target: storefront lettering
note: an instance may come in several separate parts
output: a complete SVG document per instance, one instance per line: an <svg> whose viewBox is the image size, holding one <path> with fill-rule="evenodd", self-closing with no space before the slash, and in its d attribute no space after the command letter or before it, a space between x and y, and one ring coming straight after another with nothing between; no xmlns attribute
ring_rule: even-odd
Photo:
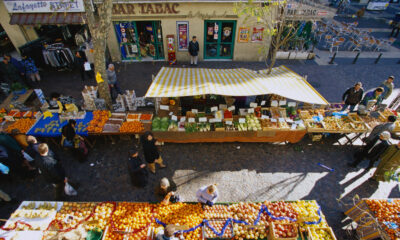
<svg viewBox="0 0 400 240"><path fill-rule="evenodd" d="M26 1L20 0L3 0L9 13L32 12L64 12L62 11L69 12L84 12L83 0L70 0L66 1L52 0L37 1L33 0L24 0Z"/></svg>
<svg viewBox="0 0 400 240"><path fill-rule="evenodd" d="M127 15L144 14L177 14L181 11L178 10L179 4L177 3L169 4L171 3L159 3L151 4L144 3L142 4L138 4L136 10L139 10L135 12L135 5L133 4L114 4L113 7L113 14L116 15L124 15L129 14Z"/></svg>

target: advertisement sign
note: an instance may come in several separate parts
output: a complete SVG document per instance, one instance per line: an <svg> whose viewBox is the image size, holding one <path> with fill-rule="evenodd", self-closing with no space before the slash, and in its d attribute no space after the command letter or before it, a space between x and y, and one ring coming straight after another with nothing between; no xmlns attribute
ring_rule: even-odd
<svg viewBox="0 0 400 240"><path fill-rule="evenodd" d="M254 27L253 30L252 36L251 38L252 42L262 42L263 38L263 34L264 28L262 27Z"/></svg>
<svg viewBox="0 0 400 240"><path fill-rule="evenodd" d="M247 43L249 41L250 33L250 28L245 27L241 27L239 28L238 41L240 43Z"/></svg>
<svg viewBox="0 0 400 240"><path fill-rule="evenodd" d="M39 1L31 0L4 0L4 3L9 13L35 13L58 12L85 12L83 0L69 0L65 1L55 0L43 0Z"/></svg>
<svg viewBox="0 0 400 240"><path fill-rule="evenodd" d="M186 21L178 21L177 24L178 47L178 51L186 51L188 50L189 40L189 23Z"/></svg>

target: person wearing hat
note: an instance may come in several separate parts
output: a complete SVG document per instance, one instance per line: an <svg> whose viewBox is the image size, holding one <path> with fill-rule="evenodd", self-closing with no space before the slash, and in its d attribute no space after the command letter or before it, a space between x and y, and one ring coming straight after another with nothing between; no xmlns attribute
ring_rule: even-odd
<svg viewBox="0 0 400 240"><path fill-rule="evenodd" d="M347 109L350 105L350 111L353 112L357 104L359 104L362 98L363 94L362 84L361 82L357 82L353 87L347 89L345 93L343 94L342 99L342 104L344 104L342 110L340 111L343 111Z"/></svg>
<svg viewBox="0 0 400 240"><path fill-rule="evenodd" d="M197 66L198 54L199 50L199 42L198 44L196 36L193 36L192 39L192 41L190 41L188 50L191 57L191 65L193 65Z"/></svg>
<svg viewBox="0 0 400 240"><path fill-rule="evenodd" d="M388 79L383 82L380 87L382 87L384 90L383 97L382 95L383 99L387 99L391 94L394 88L394 83L393 85L394 77L395 76L389 76Z"/></svg>
<svg viewBox="0 0 400 240"><path fill-rule="evenodd" d="M143 162L139 156L139 152L135 146L133 146L129 152L128 161L128 169L132 184L135 186L142 188L146 186L148 182L148 172L146 168L146 164Z"/></svg>
<svg viewBox="0 0 400 240"><path fill-rule="evenodd" d="M365 170L367 171L371 169L376 161L378 161L381 155L387 148L390 144L388 142L391 136L390 132L386 131L383 131L379 136L375 137L372 141L368 142L366 146L360 151L355 153L354 156L355 160L354 162L349 164L350 167L357 167L358 164L366 158L369 159L369 163L367 168Z"/></svg>
<svg viewBox="0 0 400 240"><path fill-rule="evenodd" d="M165 177L160 180L155 189L155 194L157 198L159 201L163 201L168 195L172 196L176 190L176 185L173 181L171 182Z"/></svg>
<svg viewBox="0 0 400 240"><path fill-rule="evenodd" d="M397 117L393 115L392 115L388 117L388 122L375 126L369 135L364 141L367 144L372 141L382 133L382 132L387 131L390 133L392 133L395 128L395 122L397 119Z"/></svg>
<svg viewBox="0 0 400 240"><path fill-rule="evenodd" d="M175 237L176 227L176 226L171 224L169 225L168 225L163 229L159 231L156 235L156 240L179 240L184 239L183 235L181 234L178 239L178 237Z"/></svg>
<svg viewBox="0 0 400 240"><path fill-rule="evenodd" d="M213 205L216 201L218 198L218 192L217 188L215 184L207 186L205 186L201 187L197 192L196 195L198 202L202 203L204 205L213 206Z"/></svg>

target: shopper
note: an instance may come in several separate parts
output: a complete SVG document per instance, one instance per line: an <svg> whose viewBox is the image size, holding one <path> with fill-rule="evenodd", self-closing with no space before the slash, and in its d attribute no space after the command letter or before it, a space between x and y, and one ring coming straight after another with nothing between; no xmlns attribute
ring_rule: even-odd
<svg viewBox="0 0 400 240"><path fill-rule="evenodd" d="M21 76L25 75L24 74L24 68L21 62L18 60L14 58L9 54L4 54L4 58L16 68Z"/></svg>
<svg viewBox="0 0 400 240"><path fill-rule="evenodd" d="M90 67L90 62L88 64L85 54L81 51L77 51L75 55L75 63L80 72L81 77L82 81L85 81L85 74L88 79L92 79L93 77L93 73L91 69L91 66L89 70L89 68L85 68L85 63L86 65L89 64Z"/></svg>
<svg viewBox="0 0 400 240"><path fill-rule="evenodd" d="M381 156L381 160L377 167L377 168L373 176L373 180L380 181L390 181L390 176L397 171L400 166L400 141L398 144L394 145L390 145L386 150Z"/></svg>
<svg viewBox="0 0 400 240"><path fill-rule="evenodd" d="M374 91L367 92L364 97L360 104L361 105L368 106L368 102L371 100L375 100L377 101L375 105L379 105L383 100L382 95L384 91L385 90L381 87L377 87Z"/></svg>
<svg viewBox="0 0 400 240"><path fill-rule="evenodd" d="M0 64L0 71L2 75L3 81L11 86L11 85L15 83L19 83L22 84L23 82L23 81L19 72L17 68L11 63L9 61L7 58L3 58L3 60Z"/></svg>
<svg viewBox="0 0 400 240"><path fill-rule="evenodd" d="M107 73L108 82L110 89L110 93L113 99L115 99L116 98L118 94L122 94L122 92L119 86L119 83L118 83L116 74L114 65L113 64L109 64L108 66Z"/></svg>
<svg viewBox="0 0 400 240"><path fill-rule="evenodd" d="M161 179L159 183L156 187L155 190L155 194L159 202L160 201L166 200L166 198L169 194L168 201L172 200L171 199L172 196L172 199L173 197L172 202L176 202L180 200L176 198L180 198L176 195L175 194L176 189L176 185L174 182L170 183L170 181L166 178L165 177Z"/></svg>
<svg viewBox="0 0 400 240"><path fill-rule="evenodd" d="M217 188L215 184L207 186L205 186L201 187L197 192L196 195L198 202L199 202L206 205L211 206L215 203L218 198L218 192Z"/></svg>
<svg viewBox="0 0 400 240"><path fill-rule="evenodd" d="M157 140L156 140L151 132L147 131L141 137L141 141L146 162L148 163L148 167L150 171L155 175L156 169L155 163L159 164L160 168L164 168L167 166L163 164L163 160L160 154L156 145L158 144Z"/></svg>
<svg viewBox="0 0 400 240"><path fill-rule="evenodd" d="M139 153L136 147L134 146L129 152L128 165L128 169L131 179L132 184L135 186L142 188L146 186L148 182L148 173L146 169L146 166L139 156Z"/></svg>
<svg viewBox="0 0 400 240"><path fill-rule="evenodd" d="M364 141L367 145L369 143L379 136L382 132L387 131L390 133L392 133L395 128L395 122L397 119L397 117L392 115L388 117L388 122L375 126L369 135Z"/></svg>
<svg viewBox="0 0 400 240"><path fill-rule="evenodd" d="M26 134L22 134L19 129L12 129L10 134L16 141L19 145L21 147L25 150L28 147L29 143L28 145Z"/></svg>
<svg viewBox="0 0 400 240"><path fill-rule="evenodd" d="M394 76L389 76L388 79L383 82L380 87L381 87L385 90L384 91L382 95L383 100L387 99L392 93L394 86L393 82L394 80Z"/></svg>
<svg viewBox="0 0 400 240"><path fill-rule="evenodd" d="M390 132L386 131L384 131L377 137L376 137L365 146L363 148L361 151L355 153L354 156L355 161L351 162L353 163L347 164L351 167L357 167L358 164L366 158L369 159L369 163L367 168L365 170L367 171L371 169L376 161L378 161L382 153L386 150L389 145L388 139L389 141L390 137Z"/></svg>
<svg viewBox="0 0 400 240"><path fill-rule="evenodd" d="M200 49L199 46L199 42L198 44L196 36L193 36L192 39L189 44L189 52L191 59L191 65L193 65L197 66L198 57L198 53Z"/></svg>
<svg viewBox="0 0 400 240"><path fill-rule="evenodd" d="M38 148L39 153L40 154L36 155L35 161L44 177L47 182L52 184L55 188L55 196L56 200L61 200L64 198L63 195L65 184L68 180L66 176L65 171L58 157L52 152L50 154L48 145L45 143L41 143Z"/></svg>
<svg viewBox="0 0 400 240"><path fill-rule="evenodd" d="M353 112L357 104L359 104L362 98L363 94L362 84L361 82L357 82L353 87L347 89L345 93L343 94L342 99L342 104L344 104L342 110L340 111L345 111L350 105L350 112Z"/></svg>
<svg viewBox="0 0 400 240"><path fill-rule="evenodd" d="M32 82L40 82L41 78L40 77L39 72L37 68L33 59L25 55L23 55L22 58L22 62L21 62L24 68L24 70L26 77L32 80Z"/></svg>
<svg viewBox="0 0 400 240"><path fill-rule="evenodd" d="M40 144L37 140L36 137L29 135L28 137L27 135L27 140L28 146L25 151L32 157L35 158L35 157L38 153L39 155L38 148ZM51 151L50 149L49 151Z"/></svg>
<svg viewBox="0 0 400 240"><path fill-rule="evenodd" d="M77 134L76 133L76 128L75 130L76 124L77 124L75 120L71 119L70 118L67 125L65 125L62 129L62 143L61 141L62 146L68 148L72 149L74 154L76 155L80 162L85 161L88 154L88 150L85 144L84 140L85 139Z"/></svg>
<svg viewBox="0 0 400 240"><path fill-rule="evenodd" d="M163 229L159 231L156 235L156 240L181 240L185 239L181 233L179 237L180 238L178 238L174 236L176 231L176 226L171 224L169 225L168 225Z"/></svg>
<svg viewBox="0 0 400 240"><path fill-rule="evenodd" d="M1 131L0 136L0 145L4 146L6 148L8 156L7 163L6 165L10 167L12 172L13 171L14 171L22 173L23 167L27 167L29 171L31 171L35 170L23 155L24 151L22 148L15 139Z"/></svg>
<svg viewBox="0 0 400 240"><path fill-rule="evenodd" d="M394 37L397 38L400 30L400 22L393 21L391 25L392 27L392 31L390 35L390 37Z"/></svg>

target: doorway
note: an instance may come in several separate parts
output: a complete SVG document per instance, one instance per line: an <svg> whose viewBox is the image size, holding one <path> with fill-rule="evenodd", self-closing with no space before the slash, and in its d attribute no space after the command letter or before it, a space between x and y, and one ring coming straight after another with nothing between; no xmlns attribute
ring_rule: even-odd
<svg viewBox="0 0 400 240"><path fill-rule="evenodd" d="M163 41L162 34L162 30L161 21L133 21L131 22L119 22L115 24L116 31L118 40L120 44L120 48L121 52L122 60L157 60L164 59Z"/></svg>
<svg viewBox="0 0 400 240"><path fill-rule="evenodd" d="M204 36L205 36L204 43L205 43L204 50L204 59L232 59L233 57L235 36L236 21L207 20L205 21Z"/></svg>

